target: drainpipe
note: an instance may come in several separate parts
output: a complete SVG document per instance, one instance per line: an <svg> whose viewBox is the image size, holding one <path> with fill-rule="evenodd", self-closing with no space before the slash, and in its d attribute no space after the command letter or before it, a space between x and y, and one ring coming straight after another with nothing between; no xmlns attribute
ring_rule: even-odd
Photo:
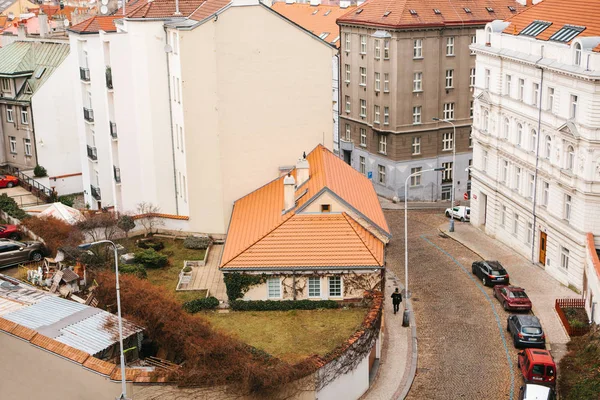
<svg viewBox="0 0 600 400"><path fill-rule="evenodd" d="M175 132L173 135L173 117L172 113L173 111L172 107L171 88L171 79L169 62L168 53L166 53L167 74L168 88L169 96L168 94L169 110L170 122L172 135L171 136L171 143L174 180L173 180L175 191L175 197L176 215L179 215L178 203L177 192L177 177L175 157L175 153L174 134L176 135L179 133ZM164 26L165 36L165 45L168 45L168 34L166 26Z"/></svg>
<svg viewBox="0 0 600 400"><path fill-rule="evenodd" d="M537 132L536 155L536 159L534 175L534 181L533 204L532 213L533 217L532 228L532 239L531 262L535 263L536 224L537 216L536 210L537 202L538 171L539 165L539 153L541 138L541 124L542 102L544 74L544 69L536 65L543 59L544 47L542 44L541 49L541 58L535 62L536 66L541 70L540 87L540 91L538 105L538 123Z"/></svg>

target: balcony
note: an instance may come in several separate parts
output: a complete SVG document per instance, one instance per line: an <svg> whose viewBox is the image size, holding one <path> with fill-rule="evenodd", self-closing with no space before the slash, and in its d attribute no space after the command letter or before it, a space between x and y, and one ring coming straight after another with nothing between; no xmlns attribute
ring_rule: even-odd
<svg viewBox="0 0 600 400"><path fill-rule="evenodd" d="M110 122L110 135L113 139L117 139L117 130L116 123L114 122Z"/></svg>
<svg viewBox="0 0 600 400"><path fill-rule="evenodd" d="M100 201L101 199L101 193L100 188L93 185L90 186L91 190L91 194L96 200Z"/></svg>
<svg viewBox="0 0 600 400"><path fill-rule="evenodd" d="M114 174L114 178L116 183L121 183L121 181L120 168L118 168L115 166L113 166Z"/></svg>
<svg viewBox="0 0 600 400"><path fill-rule="evenodd" d="M106 69L105 73L106 81L106 85L109 90L111 90L113 89L112 72L111 68L107 66Z"/></svg>
<svg viewBox="0 0 600 400"><path fill-rule="evenodd" d="M93 122L94 120L94 114L92 109L84 107L83 109L84 115L84 119L89 122Z"/></svg>
<svg viewBox="0 0 600 400"><path fill-rule="evenodd" d="M94 147L87 145L87 154L89 159L93 161L97 161L97 151L96 147Z"/></svg>
<svg viewBox="0 0 600 400"><path fill-rule="evenodd" d="M90 72L88 68L84 68L80 67L80 79L85 82L89 82L90 80Z"/></svg>

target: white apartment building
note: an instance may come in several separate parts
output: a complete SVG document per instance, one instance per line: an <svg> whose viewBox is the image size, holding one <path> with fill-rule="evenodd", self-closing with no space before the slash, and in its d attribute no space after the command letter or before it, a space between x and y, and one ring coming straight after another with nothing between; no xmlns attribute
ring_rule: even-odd
<svg viewBox="0 0 600 400"><path fill-rule="evenodd" d="M476 87L474 95L474 164L471 171L472 181L471 223L544 267L548 273L564 284L588 292L584 270L588 232L600 238L600 18L597 13L590 13L585 0L545 0L506 21L493 21L477 34L477 42L470 47L476 54Z"/></svg>
<svg viewBox="0 0 600 400"><path fill-rule="evenodd" d="M335 48L295 25L258 1L195 0L191 1L157 0L150 2L140 1L127 3L127 16L96 17L70 29L71 53L79 59L77 73L82 78L77 98L80 110L79 129L83 144L81 151L86 155L83 170L87 201L92 208L113 207L120 211L135 211L136 205L143 201L158 205L162 213L189 218L185 230L216 234L226 233L234 201L288 169L303 151L308 151L321 143L331 150L333 141L332 58L336 52ZM112 80L111 88L105 81L109 67Z"/></svg>

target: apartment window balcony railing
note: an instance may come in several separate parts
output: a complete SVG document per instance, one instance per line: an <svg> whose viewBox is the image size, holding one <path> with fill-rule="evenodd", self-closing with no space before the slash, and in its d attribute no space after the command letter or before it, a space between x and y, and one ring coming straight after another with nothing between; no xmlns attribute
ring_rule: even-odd
<svg viewBox="0 0 600 400"><path fill-rule="evenodd" d="M90 80L90 72L88 68L84 68L80 67L80 78L82 81L89 82Z"/></svg>
<svg viewBox="0 0 600 400"><path fill-rule="evenodd" d="M112 72L111 68L110 67L106 67L105 78L106 76L106 85L108 89L113 89Z"/></svg>
<svg viewBox="0 0 600 400"><path fill-rule="evenodd" d="M116 139L117 137L117 127L115 122L110 122L110 134L113 139Z"/></svg>
<svg viewBox="0 0 600 400"><path fill-rule="evenodd" d="M97 151L96 147L93 147L88 145L87 148L87 154L89 159L93 161L96 161L97 159Z"/></svg>
<svg viewBox="0 0 600 400"><path fill-rule="evenodd" d="M93 185L90 186L91 190L91 194L96 200L100 201L101 199L101 193L100 188Z"/></svg>
<svg viewBox="0 0 600 400"><path fill-rule="evenodd" d="M84 115L84 119L89 122L93 122L94 120L94 114L92 109L84 107L83 109Z"/></svg>
<svg viewBox="0 0 600 400"><path fill-rule="evenodd" d="M121 181L120 168L118 168L115 166L113 166L114 174L114 178L116 182L117 183L121 183Z"/></svg>

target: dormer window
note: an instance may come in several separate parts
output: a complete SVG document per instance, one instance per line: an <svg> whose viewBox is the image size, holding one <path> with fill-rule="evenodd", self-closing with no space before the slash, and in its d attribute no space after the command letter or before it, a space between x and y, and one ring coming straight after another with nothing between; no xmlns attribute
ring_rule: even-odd
<svg viewBox="0 0 600 400"><path fill-rule="evenodd" d="M10 79L6 78L0 78L1 91L4 92L9 92L10 90Z"/></svg>
<svg viewBox="0 0 600 400"><path fill-rule="evenodd" d="M331 205L329 204L322 204L321 207L321 212L323 213L327 213L331 212Z"/></svg>
<svg viewBox="0 0 600 400"><path fill-rule="evenodd" d="M486 46L490 46L491 45L492 29L492 28L488 26L485 30L485 40Z"/></svg>
<svg viewBox="0 0 600 400"><path fill-rule="evenodd" d="M581 44L579 43L575 43L574 46L574 64L578 66L582 65L581 64L582 52Z"/></svg>

